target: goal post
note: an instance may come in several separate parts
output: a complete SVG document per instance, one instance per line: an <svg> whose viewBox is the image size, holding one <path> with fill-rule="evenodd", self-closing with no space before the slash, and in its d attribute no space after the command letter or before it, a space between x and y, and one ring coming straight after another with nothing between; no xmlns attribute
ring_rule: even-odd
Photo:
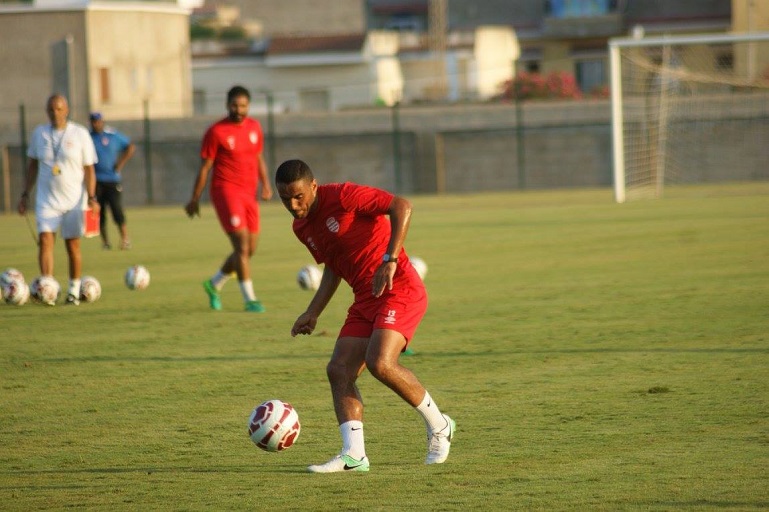
<svg viewBox="0 0 769 512"><path fill-rule="evenodd" d="M669 184L769 179L769 32L753 33L611 39L609 43L614 190L616 202L645 197L659 198Z"/></svg>

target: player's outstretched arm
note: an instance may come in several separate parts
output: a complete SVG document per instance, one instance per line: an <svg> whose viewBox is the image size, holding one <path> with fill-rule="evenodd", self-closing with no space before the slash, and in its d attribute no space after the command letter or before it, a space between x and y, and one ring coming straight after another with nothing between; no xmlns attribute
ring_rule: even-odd
<svg viewBox="0 0 769 512"><path fill-rule="evenodd" d="M316 327L318 318L330 301L337 289L341 281L341 277L338 276L326 265L318 288L306 311L297 319L292 328L291 333L292 337L298 334L311 334Z"/></svg>
<svg viewBox="0 0 769 512"><path fill-rule="evenodd" d="M190 201L185 206L185 211L190 218L200 214L199 209L199 201L206 184L209 171L213 167L214 159L203 159L197 175Z"/></svg>
<svg viewBox="0 0 769 512"><path fill-rule="evenodd" d="M273 192L268 173L267 166L262 154L260 153L258 158L259 176L260 183L261 187L261 198L264 200L269 200L273 197Z"/></svg>

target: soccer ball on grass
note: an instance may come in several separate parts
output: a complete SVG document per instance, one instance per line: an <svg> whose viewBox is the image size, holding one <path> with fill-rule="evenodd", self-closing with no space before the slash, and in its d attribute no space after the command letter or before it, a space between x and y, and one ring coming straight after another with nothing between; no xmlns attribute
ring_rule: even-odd
<svg viewBox="0 0 769 512"><path fill-rule="evenodd" d="M266 401L255 407L249 418L248 431L249 436L256 446L263 450L270 452L279 452L291 447L295 442L299 435L301 428L297 412L289 403L276 399Z"/></svg>
<svg viewBox="0 0 769 512"><path fill-rule="evenodd" d="M94 302L100 298L102 292L100 283L94 276L84 276L81 280L80 299L86 302L90 303Z"/></svg>
<svg viewBox="0 0 769 512"><path fill-rule="evenodd" d="M39 276L34 279L30 285L30 291L31 297L37 301L47 305L54 306L59 297L61 292L61 288L57 280L50 276Z"/></svg>
<svg viewBox="0 0 769 512"><path fill-rule="evenodd" d="M25 283L25 280L23 275L18 269L8 267L0 275L0 287L4 288L9 285L14 281L20 280Z"/></svg>
<svg viewBox="0 0 769 512"><path fill-rule="evenodd" d="M416 271L421 279L424 280L427 273L428 268L426 262L422 259L418 257L409 257L409 260L412 266Z"/></svg>
<svg viewBox="0 0 769 512"><path fill-rule="evenodd" d="M297 275L297 281L300 287L304 290L317 290L320 284L323 272L317 265L306 265L300 269Z"/></svg>
<svg viewBox="0 0 769 512"><path fill-rule="evenodd" d="M146 267L139 265L133 265L126 270L125 277L125 283L128 288L132 290L142 290L147 288L150 283L150 274Z"/></svg>
<svg viewBox="0 0 769 512"><path fill-rule="evenodd" d="M6 303L19 306L26 304L30 297L30 291L29 287L23 279L18 279L18 278L6 283L4 280L2 287L2 296Z"/></svg>

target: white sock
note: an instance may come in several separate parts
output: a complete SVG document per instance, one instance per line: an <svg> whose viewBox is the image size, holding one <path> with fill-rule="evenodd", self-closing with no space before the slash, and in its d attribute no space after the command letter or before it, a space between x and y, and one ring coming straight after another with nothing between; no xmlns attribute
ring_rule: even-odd
<svg viewBox="0 0 769 512"><path fill-rule="evenodd" d="M365 447L364 440L363 425L361 421L352 420L344 423L339 426L340 432L342 436L343 444L342 453L348 455L360 461L365 455Z"/></svg>
<svg viewBox="0 0 769 512"><path fill-rule="evenodd" d="M210 280L211 283L217 291L221 291L224 285L230 278L231 274L223 274L220 269Z"/></svg>
<svg viewBox="0 0 769 512"><path fill-rule="evenodd" d="M437 406L432 399L429 393L426 391L422 402L415 408L423 418L427 428L430 433L442 430L446 427L447 422Z"/></svg>
<svg viewBox="0 0 769 512"><path fill-rule="evenodd" d="M69 289L68 294L70 294L76 297L77 298L79 298L80 294L81 284L81 279L77 278L79 279L70 279L69 284Z"/></svg>
<svg viewBox="0 0 769 512"><path fill-rule="evenodd" d="M245 302L250 302L256 300L256 297L253 289L253 285L252 280L247 280L238 282Z"/></svg>

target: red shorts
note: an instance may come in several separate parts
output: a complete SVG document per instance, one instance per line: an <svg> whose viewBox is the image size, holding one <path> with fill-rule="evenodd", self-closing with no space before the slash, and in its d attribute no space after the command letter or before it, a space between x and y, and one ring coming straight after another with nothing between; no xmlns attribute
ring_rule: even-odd
<svg viewBox="0 0 769 512"><path fill-rule="evenodd" d="M245 193L239 190L217 188L211 189L210 197L220 223L224 231L228 233L244 230L244 229L251 233L259 233L259 207L254 194Z"/></svg>
<svg viewBox="0 0 769 512"><path fill-rule="evenodd" d="M363 301L356 301L348 310L348 315L338 337L348 337L369 338L375 329L388 329L397 331L405 337L408 345L427 309L428 297L424 287L420 281L413 284L409 283L385 293L381 297Z"/></svg>

